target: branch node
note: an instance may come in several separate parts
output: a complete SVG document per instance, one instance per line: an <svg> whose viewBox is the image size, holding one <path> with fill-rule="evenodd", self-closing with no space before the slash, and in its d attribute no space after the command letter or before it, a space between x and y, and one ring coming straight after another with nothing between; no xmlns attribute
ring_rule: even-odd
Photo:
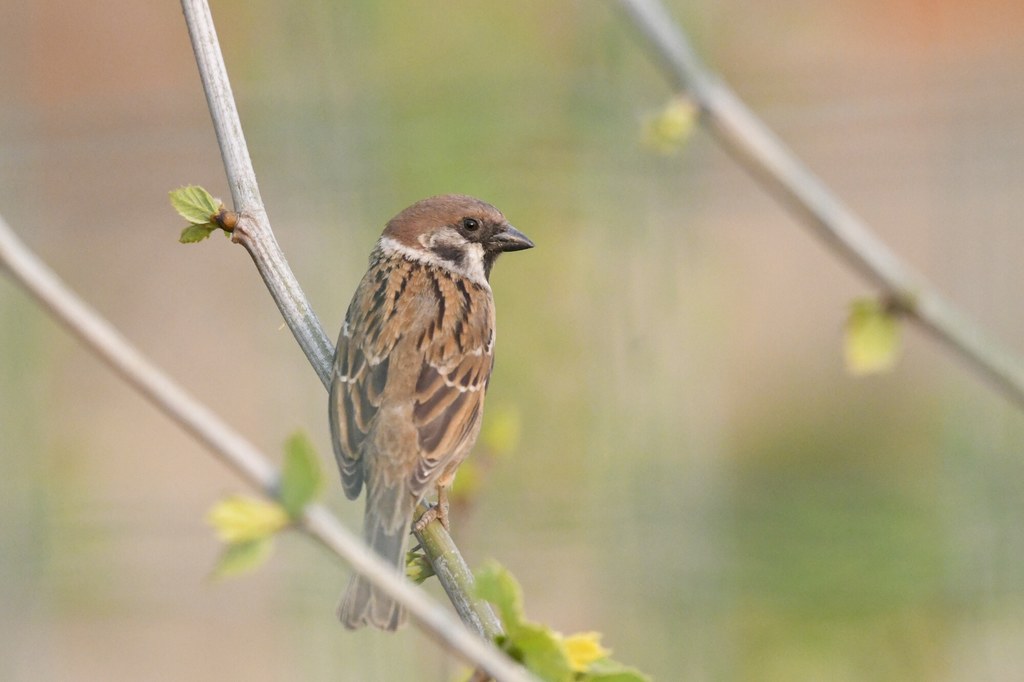
<svg viewBox="0 0 1024 682"><path fill-rule="evenodd" d="M240 214L221 205L218 211L212 217L212 221L223 230L228 233L232 233L235 229L239 222Z"/></svg>
<svg viewBox="0 0 1024 682"><path fill-rule="evenodd" d="M916 317L918 305L918 295L914 292L909 290L888 291L880 297L881 304L884 312L888 315L902 317Z"/></svg>

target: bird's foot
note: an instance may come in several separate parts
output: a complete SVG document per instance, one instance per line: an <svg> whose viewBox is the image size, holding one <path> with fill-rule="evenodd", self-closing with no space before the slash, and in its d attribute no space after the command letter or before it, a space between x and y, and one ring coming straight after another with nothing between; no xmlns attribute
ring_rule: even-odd
<svg viewBox="0 0 1024 682"><path fill-rule="evenodd" d="M438 488L438 499L437 503L428 508L413 524L412 529L414 533L418 533L425 529L429 524L435 520L439 521L446 531L450 530L449 521L449 508L448 497L446 488Z"/></svg>

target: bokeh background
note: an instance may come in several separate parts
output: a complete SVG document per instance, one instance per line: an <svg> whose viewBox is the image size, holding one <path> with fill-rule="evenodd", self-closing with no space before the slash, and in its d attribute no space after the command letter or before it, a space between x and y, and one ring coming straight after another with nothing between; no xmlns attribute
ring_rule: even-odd
<svg viewBox="0 0 1024 682"><path fill-rule="evenodd" d="M385 219L421 196L452 190L479 195L498 205L539 247L501 260L493 276L501 331L487 417L504 435L479 449L479 492L455 520L455 536L474 565L496 557L522 580L529 615L565 632L598 629L617 656L662 680L1011 680L1024 678L1024 434L1022 416L921 333L906 333L904 361L888 376L853 380L842 368L841 332L849 301L872 292L699 131L678 156L660 157L640 145L642 123L670 94L612 2L220 1L213 7L261 187L277 236L328 331L333 336ZM97 362L8 281L0 276L0 678L7 680L453 680L462 668L413 628L393 637L342 631L332 613L349 569L302 537L284 537L270 563L254 575L216 584L207 579L220 548L202 518L215 501L244 487L200 447ZM182 224L167 204L167 190L193 182L227 198L220 159L177 2L0 0L0 214L74 288L177 379L275 458L294 429L309 432L330 471L324 391L285 327L244 251L218 236L195 247L175 243ZM775 130L910 263L1011 347L1023 352L1024 5L1009 0L783 1L672 2L703 56ZM362 507L344 500L332 471L326 501L356 527Z"/></svg>

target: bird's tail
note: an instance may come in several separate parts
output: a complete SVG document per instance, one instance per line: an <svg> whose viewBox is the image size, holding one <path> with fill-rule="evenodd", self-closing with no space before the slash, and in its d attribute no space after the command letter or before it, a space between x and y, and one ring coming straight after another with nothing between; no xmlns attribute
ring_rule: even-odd
<svg viewBox="0 0 1024 682"><path fill-rule="evenodd" d="M415 499L402 485L380 490L367 490L367 502L364 520L364 536L367 542L380 556L400 570L404 568L407 538L409 534ZM396 602L358 573L353 575L338 608L338 616L344 626L350 629L356 629L367 625L383 630L394 631L406 621L406 611Z"/></svg>

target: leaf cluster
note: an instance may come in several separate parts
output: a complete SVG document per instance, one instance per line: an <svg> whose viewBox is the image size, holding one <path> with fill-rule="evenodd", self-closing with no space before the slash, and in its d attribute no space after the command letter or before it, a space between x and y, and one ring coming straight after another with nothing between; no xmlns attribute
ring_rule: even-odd
<svg viewBox="0 0 1024 682"><path fill-rule="evenodd" d="M323 478L315 450L305 434L297 433L289 438L285 445L285 456L275 501L240 495L234 495L216 504L207 515L207 521L226 545L211 575L216 578L230 577L252 570L265 562L270 555L274 535L291 526L300 518L306 505L318 496L323 486Z"/></svg>
<svg viewBox="0 0 1024 682"><path fill-rule="evenodd" d="M566 636L542 624L531 622L525 618L521 587L509 570L496 563L491 563L477 574L476 590L480 597L492 603L498 610L506 632L496 640L497 645L545 682L650 682L650 678L636 670L611 659L611 651L601 645L599 632L585 632Z"/></svg>
<svg viewBox="0 0 1024 682"><path fill-rule="evenodd" d="M225 208L222 202L200 186L190 185L169 192L170 202L179 215L190 223L182 232L178 239L182 243L194 243L207 239L214 230L225 227L223 220Z"/></svg>

